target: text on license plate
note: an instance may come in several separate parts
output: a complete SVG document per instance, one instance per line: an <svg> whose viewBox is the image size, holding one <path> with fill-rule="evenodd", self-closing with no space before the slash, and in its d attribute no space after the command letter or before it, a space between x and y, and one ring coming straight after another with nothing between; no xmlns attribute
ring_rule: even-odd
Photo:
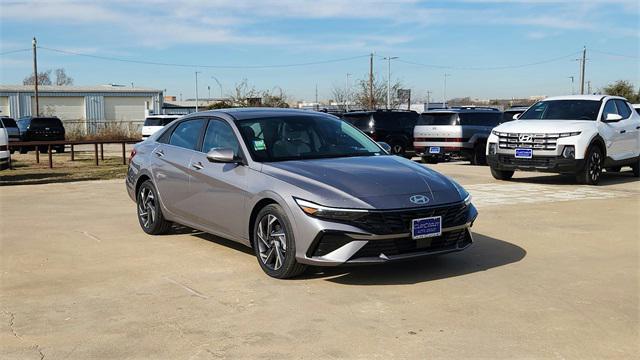
<svg viewBox="0 0 640 360"><path fill-rule="evenodd" d="M516 148L515 151L515 158L522 158L531 159L532 157L532 149L524 149Z"/></svg>
<svg viewBox="0 0 640 360"><path fill-rule="evenodd" d="M439 154L440 152L440 147L430 147L429 149L429 153L432 154Z"/></svg>
<svg viewBox="0 0 640 360"><path fill-rule="evenodd" d="M411 228L412 230L412 239L417 239L440 236L442 233L442 216L436 216L434 217L423 218L417 219L413 219Z"/></svg>

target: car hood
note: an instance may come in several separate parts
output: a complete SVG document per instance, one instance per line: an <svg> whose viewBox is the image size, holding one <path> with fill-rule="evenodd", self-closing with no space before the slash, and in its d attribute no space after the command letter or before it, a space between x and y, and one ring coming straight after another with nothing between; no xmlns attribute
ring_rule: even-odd
<svg viewBox="0 0 640 360"><path fill-rule="evenodd" d="M306 199L326 206L389 209L420 207L450 203L462 200L457 188L449 178L414 162L397 156L369 156L365 157L355 157L291 161L267 163L262 167L262 172L298 187L315 197ZM428 199L427 203L417 204L410 201L411 195L425 195Z"/></svg>
<svg viewBox="0 0 640 360"><path fill-rule="evenodd" d="M596 126L596 121L580 120L517 120L501 124L493 130L514 133L558 133L579 131Z"/></svg>

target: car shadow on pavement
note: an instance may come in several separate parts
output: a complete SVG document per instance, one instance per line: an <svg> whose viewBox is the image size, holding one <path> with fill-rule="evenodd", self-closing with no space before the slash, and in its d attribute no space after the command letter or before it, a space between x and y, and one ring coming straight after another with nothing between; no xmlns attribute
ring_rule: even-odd
<svg viewBox="0 0 640 360"><path fill-rule="evenodd" d="M518 177L518 172L517 172L509 182L522 183L527 183L545 185L571 185L573 186L578 185L576 181L575 176L563 174L545 174L537 176L522 177ZM604 186L621 184L634 182L639 180L638 178L634 177L632 171L623 171L621 172L603 172L601 176L599 186Z"/></svg>
<svg viewBox="0 0 640 360"><path fill-rule="evenodd" d="M309 269L297 279L324 278L328 281L345 285L399 285L412 284L460 276L487 270L517 262L523 259L526 255L525 249L511 243L476 233L474 237L474 244L469 248L461 252L406 261L368 266L357 266L329 267L325 268L315 267Z"/></svg>

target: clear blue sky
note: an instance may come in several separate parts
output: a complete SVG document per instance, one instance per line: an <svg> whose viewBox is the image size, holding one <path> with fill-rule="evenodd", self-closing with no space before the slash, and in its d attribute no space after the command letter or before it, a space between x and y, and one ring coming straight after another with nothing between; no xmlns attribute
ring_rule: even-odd
<svg viewBox="0 0 640 360"><path fill-rule="evenodd" d="M569 75L578 78L579 63L574 60L584 44L588 48L587 77L596 89L618 79L627 79L640 86L640 2L636 0L523 0L397 1L339 0L159 1L0 1L0 84L17 84L32 71L30 51L5 53L31 47L31 37L36 36L40 46L72 52L123 59L184 64L249 66L301 63L364 56L373 51L379 56L399 56L392 66L392 78L398 78L413 91L413 98L423 98L430 89L437 100L442 96L443 74L448 72L448 97L469 96L483 98L563 94L570 91ZM207 85L211 86L213 96L219 96L219 88L211 76L217 76L227 92L244 77L260 90L280 86L296 100L313 100L317 83L321 100L330 98L332 86L344 86L346 73L352 73L354 78L364 78L368 71L368 57L310 66L259 69L251 68L200 68L200 95L207 95ZM114 83L167 89L168 94L194 96L194 68L145 65L69 55L39 49L39 69L64 67L79 86ZM486 68L534 63L564 57L558 60L533 66L492 70ZM386 78L386 62L376 57L375 72ZM412 65L408 62L448 66L443 68Z"/></svg>

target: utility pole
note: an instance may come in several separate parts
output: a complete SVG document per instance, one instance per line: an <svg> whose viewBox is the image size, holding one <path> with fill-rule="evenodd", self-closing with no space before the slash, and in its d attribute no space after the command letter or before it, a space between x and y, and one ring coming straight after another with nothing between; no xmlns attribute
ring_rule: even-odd
<svg viewBox="0 0 640 360"><path fill-rule="evenodd" d="M349 73L346 74L345 89L345 111L348 112L349 110L348 104L349 102L349 78L351 74Z"/></svg>
<svg viewBox="0 0 640 360"><path fill-rule="evenodd" d="M39 100L38 81L37 60L37 41L35 37L34 36L32 41L33 51L33 58L34 78L35 92L36 112L36 116L39 116Z"/></svg>
<svg viewBox="0 0 640 360"><path fill-rule="evenodd" d="M198 105L199 101L198 94L198 74L201 72L199 71L195 71L195 93L196 99L195 112L198 112Z"/></svg>
<svg viewBox="0 0 640 360"><path fill-rule="evenodd" d="M386 57L383 59L388 60L388 70L387 89L387 111L391 107L390 103L391 91L391 60L399 58L397 57Z"/></svg>
<svg viewBox="0 0 640 360"><path fill-rule="evenodd" d="M574 86L574 76L570 76L568 77L571 81L571 95L575 95Z"/></svg>
<svg viewBox="0 0 640 360"><path fill-rule="evenodd" d="M446 101L447 80L447 77L451 76L451 74L444 73L444 80L443 97L443 104L444 108L448 108Z"/></svg>
<svg viewBox="0 0 640 360"><path fill-rule="evenodd" d="M370 62L369 83L369 109L373 111L373 93L374 95L373 86L373 59L374 55L372 52L370 55Z"/></svg>
<svg viewBox="0 0 640 360"><path fill-rule="evenodd" d="M432 91L428 90L426 91L427 95L427 106L426 111L428 111L430 106L430 97L432 93Z"/></svg>
<svg viewBox="0 0 640 360"><path fill-rule="evenodd" d="M582 96L584 94L585 86L585 77L586 57L586 46L583 47L583 52L581 64L581 92Z"/></svg>

